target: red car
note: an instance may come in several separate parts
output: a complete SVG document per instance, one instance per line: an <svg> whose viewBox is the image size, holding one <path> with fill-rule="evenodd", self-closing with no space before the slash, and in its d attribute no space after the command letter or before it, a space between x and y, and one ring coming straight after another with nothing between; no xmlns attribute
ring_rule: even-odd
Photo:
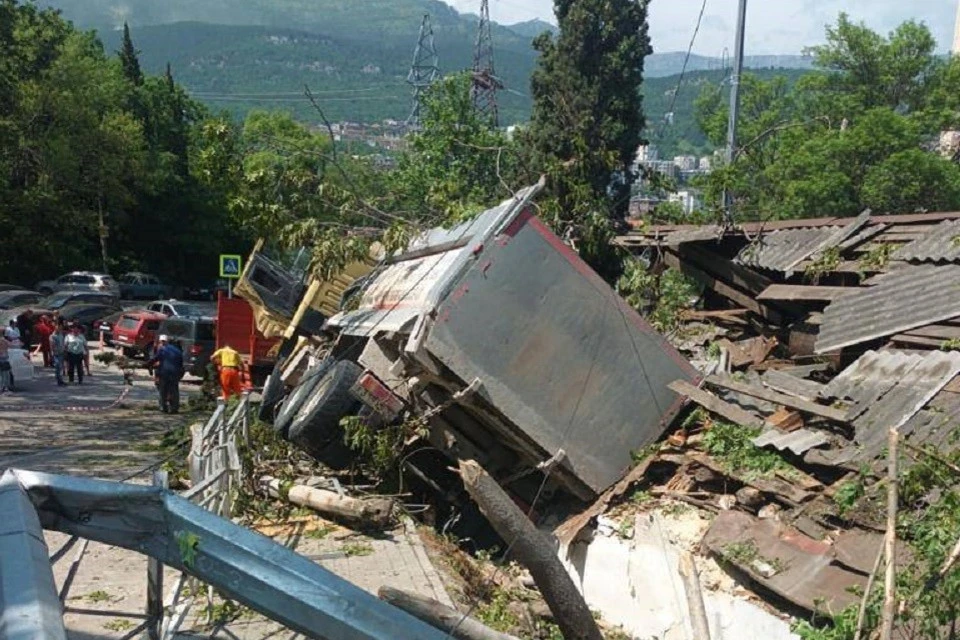
<svg viewBox="0 0 960 640"><path fill-rule="evenodd" d="M147 359L152 358L158 329L162 321L167 318L164 314L150 311L131 311L123 314L113 328L112 343L116 346L121 348L125 356L130 357L142 355Z"/></svg>

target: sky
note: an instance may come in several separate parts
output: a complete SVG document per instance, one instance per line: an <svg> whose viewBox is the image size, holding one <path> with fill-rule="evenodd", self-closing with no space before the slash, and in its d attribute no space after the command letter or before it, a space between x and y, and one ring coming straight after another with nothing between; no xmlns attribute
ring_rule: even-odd
<svg viewBox="0 0 960 640"><path fill-rule="evenodd" d="M926 23L939 43L939 51L948 51L952 42L957 3L953 0L748 0L745 53L749 55L762 54L799 54L804 47L823 42L825 25L834 23L839 12L847 12L856 22L863 21L873 30L886 34L903 21L912 19ZM649 11L650 34L655 52L686 51L700 10L702 0L651 0ZM699 54L720 57L726 47L732 53L738 0L706 0L706 10L693 50ZM538 18L555 24L551 0L490 0L491 19L505 25ZM478 13L481 0L446 0L461 12Z"/></svg>

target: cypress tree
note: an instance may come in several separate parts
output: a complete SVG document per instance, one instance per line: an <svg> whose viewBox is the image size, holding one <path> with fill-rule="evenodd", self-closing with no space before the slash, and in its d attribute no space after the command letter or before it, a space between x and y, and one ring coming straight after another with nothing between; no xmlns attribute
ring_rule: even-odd
<svg viewBox="0 0 960 640"><path fill-rule="evenodd" d="M124 22L123 36L121 48L118 52L124 75L130 82L136 86L141 86L145 80L140 66L138 57L140 52L136 50L133 44L128 24Z"/></svg>

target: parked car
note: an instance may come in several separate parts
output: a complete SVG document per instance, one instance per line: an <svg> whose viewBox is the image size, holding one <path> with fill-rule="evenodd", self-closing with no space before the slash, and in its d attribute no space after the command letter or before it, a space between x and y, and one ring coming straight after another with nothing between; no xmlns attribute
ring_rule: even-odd
<svg viewBox="0 0 960 640"><path fill-rule="evenodd" d="M102 334L103 345L110 347L115 346L113 340L113 329L125 312L122 310L102 318L93 321L92 326L93 332L96 339L100 339Z"/></svg>
<svg viewBox="0 0 960 640"><path fill-rule="evenodd" d="M0 291L0 309L9 309L15 307L36 304L43 298L43 295L36 291L20 290L9 290L5 291Z"/></svg>
<svg viewBox="0 0 960 640"><path fill-rule="evenodd" d="M38 282L34 289L46 295L57 292L66 291L83 291L105 293L120 298L120 289L118 284L112 277L107 274L83 271L77 271L62 275L57 279Z"/></svg>
<svg viewBox="0 0 960 640"><path fill-rule="evenodd" d="M216 346L216 323L213 318L193 317L171 317L162 321L157 333L161 335L166 335L173 341L178 341L183 351L184 361L184 366L187 372L194 376L205 377L207 365Z"/></svg>
<svg viewBox="0 0 960 640"><path fill-rule="evenodd" d="M214 313L213 309L208 309L194 302L186 302L174 299L167 300L158 300L148 303L145 308L150 311L161 313L167 316L176 317L212 317Z"/></svg>
<svg viewBox="0 0 960 640"><path fill-rule="evenodd" d="M72 304L67 306L61 310L60 316L65 322L79 324L84 327L85 333L89 339L98 338L98 334L94 327L95 322L109 315L124 311L118 304L88 303L81 303L79 304Z"/></svg>
<svg viewBox="0 0 960 640"><path fill-rule="evenodd" d="M40 300L36 305L47 310L59 310L71 304L86 303L117 304L118 298L108 294L91 292L60 292L48 296Z"/></svg>
<svg viewBox="0 0 960 640"><path fill-rule="evenodd" d="M113 343L122 349L124 355L128 357L142 355L147 359L151 358L154 352L159 326L166 317L162 314L150 311L134 311L123 313L113 329Z"/></svg>
<svg viewBox="0 0 960 640"><path fill-rule="evenodd" d="M184 292L184 297L189 300L198 300L215 301L219 292L227 292L229 289L228 283L226 279L217 279L215 281L196 286L186 288Z"/></svg>
<svg viewBox="0 0 960 640"><path fill-rule="evenodd" d="M16 389L17 384L25 381L32 380L36 377L36 373L34 365L30 358L27 350L19 348L9 348L8 353L9 360L11 367L11 388Z"/></svg>
<svg viewBox="0 0 960 640"><path fill-rule="evenodd" d="M121 297L125 299L145 299L166 298L170 296L172 287L161 282L160 279L153 275L139 272L124 273L119 279L120 291Z"/></svg>

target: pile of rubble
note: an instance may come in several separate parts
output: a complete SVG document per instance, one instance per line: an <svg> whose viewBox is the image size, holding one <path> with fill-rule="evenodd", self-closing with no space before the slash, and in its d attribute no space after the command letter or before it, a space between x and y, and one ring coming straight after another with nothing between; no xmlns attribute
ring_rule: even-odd
<svg viewBox="0 0 960 640"><path fill-rule="evenodd" d="M869 500L851 499L879 488L887 464L888 432L895 429L905 462L956 449L957 439L951 437L960 409L960 213L872 216L867 212L854 219L821 219L751 223L733 228L682 225L642 227L617 241L648 262L653 270L671 266L704 287L699 308L686 312L670 340L700 370L699 382L678 380L669 387L687 400L687 418L677 423L662 445L585 512L555 531L570 558L579 542L591 543L622 514L624 504L642 504L645 496L683 501L708 515L699 549L721 560L783 615L835 614L858 604L880 561L887 523L884 496ZM739 464L735 455L746 444L758 468ZM643 624L623 621L637 631L664 632ZM743 630L731 637L752 638L754 631ZM782 626L775 637L794 637Z"/></svg>

